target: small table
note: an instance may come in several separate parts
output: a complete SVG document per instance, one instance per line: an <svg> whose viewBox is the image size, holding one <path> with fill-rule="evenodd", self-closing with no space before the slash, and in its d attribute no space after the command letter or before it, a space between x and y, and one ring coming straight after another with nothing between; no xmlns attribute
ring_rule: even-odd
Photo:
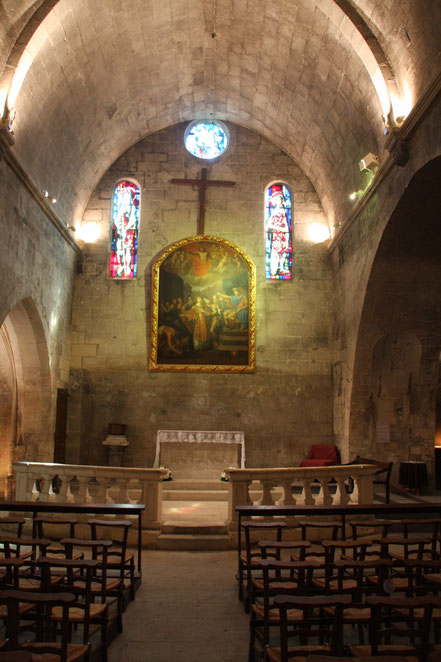
<svg viewBox="0 0 441 662"><path fill-rule="evenodd" d="M418 461L400 461L399 476L399 483L417 495L421 495L423 487L427 487L428 483L427 468L426 462Z"/></svg>

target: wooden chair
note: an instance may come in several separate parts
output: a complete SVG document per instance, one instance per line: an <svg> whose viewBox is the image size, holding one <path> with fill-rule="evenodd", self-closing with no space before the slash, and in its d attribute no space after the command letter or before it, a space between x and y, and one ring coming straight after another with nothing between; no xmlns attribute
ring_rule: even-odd
<svg viewBox="0 0 441 662"><path fill-rule="evenodd" d="M124 583L127 577L129 581L129 591L130 599L135 599L135 566L134 555L128 551L128 532L133 522L126 520L110 520L91 519L89 523L91 530L91 536L92 540L111 540L113 544L108 555L107 560L108 578L113 574Z"/></svg>
<svg viewBox="0 0 441 662"><path fill-rule="evenodd" d="M0 604L5 606L7 611L6 623L7 645L12 656L19 650L23 650L40 660L59 660L59 662L76 662L80 660L88 660L90 648L88 643L76 644L70 643L70 630L68 618L68 611L74 602L74 595L67 593L32 593L14 590L0 591ZM23 626L19 605L30 604L36 608L36 618L31 622L27 620ZM61 628L58 628L58 634L62 637L58 643L55 639L55 632L51 615L54 609L61 609ZM34 641L23 641L23 635L34 635ZM14 662L23 662L23 656L13 658Z"/></svg>
<svg viewBox="0 0 441 662"><path fill-rule="evenodd" d="M323 653L335 655L342 655L344 651L342 632L343 633L342 609L351 601L351 595L331 596L307 596L282 595L274 597L274 607L279 610L280 633L280 646L277 647L270 645L265 648L265 661L270 662L288 662L297 658L304 659L307 655ZM301 612L299 622L292 626L289 622L289 611L294 609ZM332 616L326 616L323 611L325 607L336 607ZM300 642L295 645L289 645L290 640L294 638ZM330 642L325 644L323 641Z"/></svg>
<svg viewBox="0 0 441 662"><path fill-rule="evenodd" d="M324 576L315 578L313 582L314 586L324 592L328 589L329 594L334 592L337 582L337 578L335 562L338 560L340 555L344 555L344 561L360 561L365 560L367 548L371 545L371 540L360 539L356 541L323 541L324 557ZM342 587L344 591L355 589L357 585L357 579L347 570L346 570ZM352 558L349 558L349 553Z"/></svg>
<svg viewBox="0 0 441 662"><path fill-rule="evenodd" d="M114 603L116 604L116 619L119 632L122 632L123 628L122 616L124 604L124 581L120 576L116 577L108 577L108 553L113 544L111 540L62 539L61 543L65 549L66 558L73 559L77 556L75 549L81 550L80 557L85 553L98 563L97 568L93 571L93 575L91 587L91 594L93 600L98 597L104 598L109 606Z"/></svg>
<svg viewBox="0 0 441 662"><path fill-rule="evenodd" d="M44 555L51 543L49 539L28 538L20 537L20 538L9 536L7 537L3 536L0 540L0 545L6 559L20 559L24 562L20 567L20 572L17 589L23 591L41 591L41 578L35 564L35 559L40 555ZM23 547L26 548L23 553Z"/></svg>
<svg viewBox="0 0 441 662"><path fill-rule="evenodd" d="M244 534L245 542L245 551L240 554L238 572L239 599L244 601L245 612L249 613L251 601L253 571L255 572L257 564L262 557L262 552L258 545L259 540L255 541L251 538L253 533L259 538L267 541L268 532L274 533L276 542L282 542L283 531L286 527L286 522L281 521L275 522L257 522L251 521L243 521L241 529Z"/></svg>
<svg viewBox="0 0 441 662"><path fill-rule="evenodd" d="M51 545L45 550L45 556L65 556L65 549L61 542L63 538L75 539L75 529L78 522L78 518L60 518L39 516L34 518L34 536L41 539L44 538L51 540ZM77 559L81 559L81 555L77 555Z"/></svg>
<svg viewBox="0 0 441 662"><path fill-rule="evenodd" d="M385 595L385 587L393 565L391 560L370 558L366 560L345 560L335 561L335 573L328 575L324 592L328 594L350 594L352 599L351 604L344 607L343 612L343 626L357 627L360 645L364 643L364 630L369 626L371 617L370 608L366 606L365 600L368 595ZM326 613L333 614L333 608L326 608Z"/></svg>
<svg viewBox="0 0 441 662"><path fill-rule="evenodd" d="M82 639L83 644L88 643L91 635L98 631L100 635L100 650L103 662L107 662L107 651L108 643L107 634L109 622L108 615L108 606L106 600L104 587L101 594L99 602L95 603L92 598L92 584L94 572L99 566L99 562L91 559L85 560L75 560L50 557L40 557L37 562L41 569L41 585L44 592L55 589L58 591L73 594L74 598L68 609L67 618L71 633L74 626L81 626L83 634ZM60 606L52 608L50 619L56 623L62 623L64 619L64 613ZM58 576L58 572L60 568L64 569L63 581L54 586L54 578Z"/></svg>
<svg viewBox="0 0 441 662"><path fill-rule="evenodd" d="M252 580L262 582L257 600L251 605L250 626L249 662L254 662L256 653L259 646L262 653L269 642L270 627L279 626L279 611L273 606L273 600L276 595L286 594L311 595L313 590L312 585L313 574L316 569L323 567L318 561L306 562L290 562L264 559L258 562L258 569L262 574L262 580ZM303 615L302 611L291 610L287 616L290 624L299 624Z"/></svg>
<svg viewBox="0 0 441 662"><path fill-rule="evenodd" d="M6 530L2 535L8 535L10 534L17 537L22 537L23 527L26 521L23 517L10 516L6 517L0 517L0 529L4 529L6 524Z"/></svg>
<svg viewBox="0 0 441 662"><path fill-rule="evenodd" d="M342 522L338 521L329 521L312 518L307 520L299 520L298 525L301 530L301 540L310 542L312 547L306 554L307 560L316 560L320 561L324 560L325 553L322 546L323 539L336 541L341 535L343 528ZM291 560L300 560L299 556L294 554ZM317 537L317 531L321 534Z"/></svg>
<svg viewBox="0 0 441 662"><path fill-rule="evenodd" d="M420 662L427 662L428 654L432 646L430 635L431 627L431 619L433 608L441 606L441 599L431 596L426 596L406 598L394 597L368 596L366 602L371 609L371 624L369 630L369 644L356 646L350 645L349 650L354 657L386 655L401 655L416 656Z"/></svg>
<svg viewBox="0 0 441 662"><path fill-rule="evenodd" d="M441 557L438 549L439 541L439 536L441 528L441 518L418 518L416 519L405 519L401 520L401 524L403 532L403 539L412 539L412 533L416 534L420 539L422 531L428 527L429 533L425 547L422 553L422 558L427 559L437 559ZM419 559L418 551L413 551L411 547L407 554L394 552L392 554L394 558L404 559L412 556Z"/></svg>

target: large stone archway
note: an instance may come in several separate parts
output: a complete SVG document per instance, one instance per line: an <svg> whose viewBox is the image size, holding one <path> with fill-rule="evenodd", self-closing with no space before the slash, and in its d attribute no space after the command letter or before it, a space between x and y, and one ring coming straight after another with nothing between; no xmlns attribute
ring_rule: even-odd
<svg viewBox="0 0 441 662"><path fill-rule="evenodd" d="M9 313L0 328L0 435L2 439L0 450L0 494L7 494L6 479L11 472L11 463L15 460L51 460L53 440L49 359L45 335L40 316L32 300L28 298L18 303Z"/></svg>
<svg viewBox="0 0 441 662"><path fill-rule="evenodd" d="M422 459L429 461L429 470L433 463L433 452L435 433L435 408L441 338L441 263L439 259L441 228L439 224L441 160L440 156L427 164L414 176L392 215L381 239L371 271L359 327L353 377L349 431L349 455L369 454L380 459ZM381 376L386 384L386 391L381 392ZM378 423L388 426L381 431L378 427ZM387 379L384 371L389 364ZM381 410L381 422L377 417Z"/></svg>

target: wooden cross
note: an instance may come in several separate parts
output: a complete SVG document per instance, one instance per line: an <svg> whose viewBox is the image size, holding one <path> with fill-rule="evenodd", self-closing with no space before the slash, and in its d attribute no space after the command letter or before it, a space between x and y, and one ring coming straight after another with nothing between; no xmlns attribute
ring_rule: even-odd
<svg viewBox="0 0 441 662"><path fill-rule="evenodd" d="M189 185L194 187L198 187L199 193L199 207L197 227L197 235L203 235L204 233L206 189L210 186L225 187L233 187L236 183L231 181L207 180L207 168L202 168L200 179L171 179L170 182L175 184L184 185Z"/></svg>

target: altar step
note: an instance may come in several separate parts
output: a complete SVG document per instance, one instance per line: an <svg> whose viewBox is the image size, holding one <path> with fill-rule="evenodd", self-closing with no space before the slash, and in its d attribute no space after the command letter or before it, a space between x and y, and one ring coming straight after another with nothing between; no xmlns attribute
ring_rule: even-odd
<svg viewBox="0 0 441 662"><path fill-rule="evenodd" d="M163 482L163 501L228 501L228 483L218 480L207 480L180 479L176 480Z"/></svg>
<svg viewBox="0 0 441 662"><path fill-rule="evenodd" d="M157 539L157 548L171 550L192 550L211 551L231 548L231 540L226 526L221 523L210 523L170 521L163 523L161 533Z"/></svg>

